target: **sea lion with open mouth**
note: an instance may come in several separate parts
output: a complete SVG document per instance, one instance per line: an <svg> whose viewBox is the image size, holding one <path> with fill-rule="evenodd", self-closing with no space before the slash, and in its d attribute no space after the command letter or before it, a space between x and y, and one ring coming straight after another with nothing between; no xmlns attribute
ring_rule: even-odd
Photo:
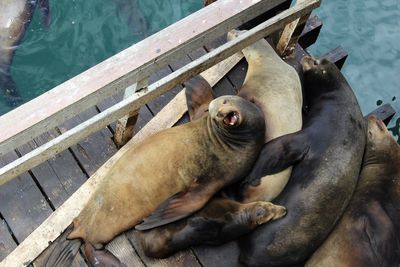
<svg viewBox="0 0 400 267"><path fill-rule="evenodd" d="M362 169L356 190L343 216L331 234L306 263L306 267L320 266L329 267L341 267L345 266L358 267L399 266L400 262L400 146L393 138L383 123L374 116L369 116L368 121L368 133L366 149L364 156Z"/></svg>
<svg viewBox="0 0 400 267"><path fill-rule="evenodd" d="M81 212L74 220L66 235L69 242L65 242L65 238L57 241L60 245L55 247L46 266L69 266L69 260L75 258L70 255L78 252L74 240L82 240L85 245L85 254L92 263L102 260L118 266L118 259L104 249L104 245L122 232L134 227L143 230L163 225L188 216L203 207L213 195L223 187L240 179L250 170L263 144L265 127L262 113L259 108L252 103L237 96L224 96L213 100L209 106L209 115L198 120L162 131L150 137L126 152L114 163ZM145 221L139 224L146 217Z"/></svg>

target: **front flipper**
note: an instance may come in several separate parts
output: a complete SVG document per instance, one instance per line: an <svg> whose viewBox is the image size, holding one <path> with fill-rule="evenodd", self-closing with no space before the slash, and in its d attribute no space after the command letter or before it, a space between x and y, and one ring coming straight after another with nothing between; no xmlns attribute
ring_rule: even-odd
<svg viewBox="0 0 400 267"><path fill-rule="evenodd" d="M146 230L171 223L172 222L182 219L190 215L203 207L217 190L218 189L214 190L208 186L202 185L197 183L190 186L187 191L178 193L169 198L160 205L149 217L145 218L141 224L135 226L135 230Z"/></svg>
<svg viewBox="0 0 400 267"><path fill-rule="evenodd" d="M255 186L259 184L262 177L277 173L297 163L302 160L309 150L310 144L302 131L286 135L274 139L264 145L260 154L249 175L243 180L242 185L249 184Z"/></svg>
<svg viewBox="0 0 400 267"><path fill-rule="evenodd" d="M189 115L191 121L198 119L209 113L208 112L208 106L211 101L215 98L214 93L210 84L200 75L198 75L184 83L186 88L185 92Z"/></svg>

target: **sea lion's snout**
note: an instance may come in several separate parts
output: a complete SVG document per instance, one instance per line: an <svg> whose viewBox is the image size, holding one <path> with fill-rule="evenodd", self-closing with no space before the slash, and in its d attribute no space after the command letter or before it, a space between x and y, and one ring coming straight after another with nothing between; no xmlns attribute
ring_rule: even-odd
<svg viewBox="0 0 400 267"><path fill-rule="evenodd" d="M308 56L306 56L302 59L301 64L304 72L308 71L314 68L320 64L321 63L320 60L314 59L315 58Z"/></svg>
<svg viewBox="0 0 400 267"><path fill-rule="evenodd" d="M209 113L212 118L217 121L222 123L226 126L235 126L241 124L241 115L238 107L235 102L235 96L224 96L213 100L209 106Z"/></svg>

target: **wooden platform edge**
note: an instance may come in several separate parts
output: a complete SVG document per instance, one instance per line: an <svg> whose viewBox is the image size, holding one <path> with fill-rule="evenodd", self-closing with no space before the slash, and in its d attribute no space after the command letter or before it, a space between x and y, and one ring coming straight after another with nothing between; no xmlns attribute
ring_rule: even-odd
<svg viewBox="0 0 400 267"><path fill-rule="evenodd" d="M180 93L180 95L176 97L165 107L148 123L123 147L112 157L86 182L60 207L54 212L12 252L0 263L0 267L19 266L25 266L29 264L47 248L50 242L54 241L64 230L79 213L93 192L97 184L104 178L102 175L124 153L146 137L164 129L171 127L180 119L187 109L184 93ZM200 74L213 85L226 75L226 73L238 63L242 57L241 53L234 55Z"/></svg>

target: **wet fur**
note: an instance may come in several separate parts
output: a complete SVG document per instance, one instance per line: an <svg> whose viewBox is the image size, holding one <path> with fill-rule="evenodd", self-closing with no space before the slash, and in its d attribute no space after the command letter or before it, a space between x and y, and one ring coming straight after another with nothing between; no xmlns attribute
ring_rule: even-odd
<svg viewBox="0 0 400 267"><path fill-rule="evenodd" d="M375 117L369 117L368 141L362 169L356 190L348 207L341 220L327 239L305 265L308 267L321 266L331 267L342 266L361 267L365 266L376 267L381 266L388 267L400 265L400 164L400 147L384 126L382 122L378 122Z"/></svg>

